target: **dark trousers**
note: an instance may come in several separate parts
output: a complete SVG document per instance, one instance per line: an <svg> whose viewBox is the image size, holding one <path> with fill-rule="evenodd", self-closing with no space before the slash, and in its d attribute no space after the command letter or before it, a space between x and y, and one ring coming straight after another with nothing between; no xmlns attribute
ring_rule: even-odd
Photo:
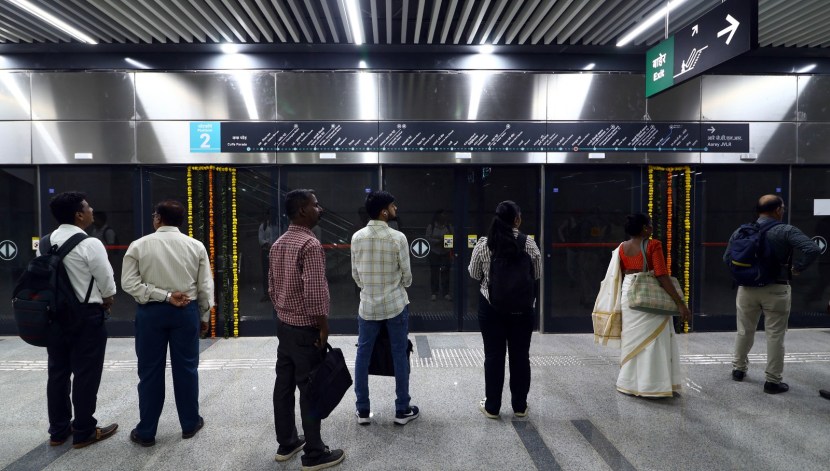
<svg viewBox="0 0 830 471"><path fill-rule="evenodd" d="M165 371L168 347L169 346L175 400L180 424L183 432L192 432L199 424L199 395L198 376L200 319L197 303L192 302L182 309L166 303L150 303L138 306L135 323L135 343L138 366L139 383L138 388L140 420L136 428L138 436L143 440L151 440L155 438L159 419L163 408L165 396Z"/></svg>
<svg viewBox="0 0 830 471"><path fill-rule="evenodd" d="M451 258L449 254L441 254L429 253L430 273L430 278L431 294L445 296L449 294Z"/></svg>
<svg viewBox="0 0 830 471"><path fill-rule="evenodd" d="M64 334L56 330L47 345L48 361L47 402L50 426L49 433L54 438L62 438L68 434L71 426L74 431L73 442L83 442L95 433L97 421L93 416L96 408L97 394L101 379L107 339L107 333L104 323L104 312L100 305L89 305L87 318L77 333L73 335ZM72 421L72 405L76 418Z"/></svg>
<svg viewBox="0 0 830 471"><path fill-rule="evenodd" d="M323 360L323 350L314 345L320 337L319 329L309 327L296 327L280 322L277 331L279 343L277 351L276 378L273 395L274 417L278 445L289 446L297 442L298 436L295 421L295 388L300 390L300 409L302 426L306 442L304 449L305 456L312 459L321 455L325 447L320 434L321 420L309 417L310 404L308 395L309 375Z"/></svg>
<svg viewBox="0 0 830 471"><path fill-rule="evenodd" d="M527 406L527 397L531 381L529 355L530 342L534 324L534 317L532 309L522 314L512 314L499 312L492 307L480 293L478 318L483 340L485 359L484 363L485 375L486 410L490 413L497 414L501 407L505 368L505 356L509 351L509 358L511 402L514 411L523 412Z"/></svg>

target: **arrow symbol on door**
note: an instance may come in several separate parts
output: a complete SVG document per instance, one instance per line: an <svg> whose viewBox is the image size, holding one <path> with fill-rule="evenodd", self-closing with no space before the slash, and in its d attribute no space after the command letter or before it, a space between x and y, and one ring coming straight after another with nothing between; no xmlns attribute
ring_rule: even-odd
<svg viewBox="0 0 830 471"><path fill-rule="evenodd" d="M726 17L726 19L731 25L718 32L717 37L720 37L728 33L729 34L726 40L726 45L729 45L731 40L740 24L735 18L728 14Z"/></svg>

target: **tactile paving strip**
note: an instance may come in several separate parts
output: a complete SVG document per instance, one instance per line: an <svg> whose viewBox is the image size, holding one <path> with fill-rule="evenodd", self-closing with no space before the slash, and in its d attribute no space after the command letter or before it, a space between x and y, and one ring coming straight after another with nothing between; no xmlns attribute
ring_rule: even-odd
<svg viewBox="0 0 830 471"><path fill-rule="evenodd" d="M483 367L484 361L483 348L433 348L431 358L420 358L414 355L410 359L412 368L460 368ZM615 365L619 363L619 356L602 356L540 355L530 357L531 366L544 367L593 366ZM198 368L205 371L214 370L257 369L275 369L275 359L250 358L252 359L202 359ZM691 354L681 356L681 363L695 365L731 365L732 354ZM0 371L45 371L48 366L47 360L0 360ZM830 362L830 352L811 352L809 353L786 353L785 363L811 363ZM129 371L138 369L136 360L113 360L104 362L104 369L110 371ZM749 354L750 363L766 364L766 354ZM354 367L354 359L347 358L346 362L349 367ZM166 367L170 367L169 360Z"/></svg>

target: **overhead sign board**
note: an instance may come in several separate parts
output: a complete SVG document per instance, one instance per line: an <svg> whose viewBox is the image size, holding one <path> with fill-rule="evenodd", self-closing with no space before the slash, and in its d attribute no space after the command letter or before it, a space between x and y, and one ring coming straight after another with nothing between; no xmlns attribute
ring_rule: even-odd
<svg viewBox="0 0 830 471"><path fill-rule="evenodd" d="M319 152L321 158L335 158L339 152L455 152L457 158L472 158L472 152L586 152L590 153L621 152L725 152L740 153L749 151L749 123L673 122L460 122L446 121L424 122L234 122L192 123L198 125L195 146L201 152L242 153L267 152ZM191 151L197 152L191 139Z"/></svg>
<svg viewBox="0 0 830 471"><path fill-rule="evenodd" d="M675 34L648 50L646 54L646 96L650 97L664 90L696 76L724 62L748 51L757 43L758 31L758 0L726 0Z"/></svg>

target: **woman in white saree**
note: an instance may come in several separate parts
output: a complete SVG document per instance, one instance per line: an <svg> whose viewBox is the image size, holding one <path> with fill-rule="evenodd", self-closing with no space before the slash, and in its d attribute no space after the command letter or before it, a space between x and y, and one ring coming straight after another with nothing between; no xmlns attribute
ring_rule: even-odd
<svg viewBox="0 0 830 471"><path fill-rule="evenodd" d="M634 277L628 275L640 272L643 267L642 241L647 240L646 256L648 269L652 269L661 286L674 300L684 321L691 321L691 313L680 295L671 284L661 244L659 240L649 240L653 230L651 220L647 215L641 213L628 216L625 229L630 238L618 247L620 268L623 275L620 303L622 314L621 349L621 368L616 385L617 390L625 394L647 397L670 397L681 389L680 360L672 316L660 315L634 310L629 307L627 293Z"/></svg>

